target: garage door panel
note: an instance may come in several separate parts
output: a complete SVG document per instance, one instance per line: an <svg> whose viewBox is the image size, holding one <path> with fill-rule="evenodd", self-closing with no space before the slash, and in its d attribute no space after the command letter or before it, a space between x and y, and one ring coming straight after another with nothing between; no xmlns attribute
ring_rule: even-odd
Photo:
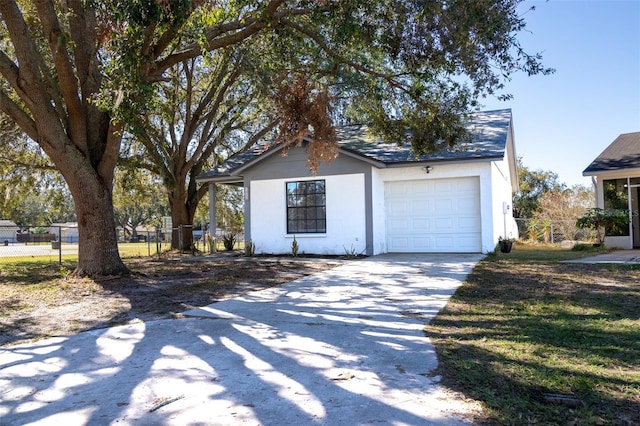
<svg viewBox="0 0 640 426"><path fill-rule="evenodd" d="M409 239L405 237L391 237L389 240L389 246L392 247L394 252L405 252L409 251Z"/></svg>
<svg viewBox="0 0 640 426"><path fill-rule="evenodd" d="M390 200L390 202L387 206L387 211L393 216L391 217L396 217L401 215L405 215L409 210L408 208L409 204L407 201L401 200Z"/></svg>
<svg viewBox="0 0 640 426"><path fill-rule="evenodd" d="M477 219L474 217L461 217L463 218L458 218L458 228L465 231L472 232L477 232Z"/></svg>
<svg viewBox="0 0 640 426"><path fill-rule="evenodd" d="M472 197L464 197L466 198L461 198L457 200L457 207L459 211L471 211L479 213L479 211L476 211L478 206L478 203L476 199Z"/></svg>
<svg viewBox="0 0 640 426"><path fill-rule="evenodd" d="M427 200L416 200L411 203L411 210L412 214L421 214L426 211L429 211L431 208L431 203Z"/></svg>
<svg viewBox="0 0 640 426"><path fill-rule="evenodd" d="M472 178L468 179L461 179L457 180L457 186L456 190L459 192L464 192L477 193L478 188L477 181L476 179Z"/></svg>
<svg viewBox="0 0 640 426"><path fill-rule="evenodd" d="M472 252L479 251L477 247L480 236L480 232L475 234L471 234L465 237L461 237L457 238L456 244L460 249L461 252Z"/></svg>
<svg viewBox="0 0 640 426"><path fill-rule="evenodd" d="M481 252L479 178L475 178L437 179L396 182L386 182L385 187L385 199L387 219L387 238L388 252Z"/></svg>
<svg viewBox="0 0 640 426"><path fill-rule="evenodd" d="M450 193L456 190L455 186L455 182L451 180L439 180L437 181L433 181L434 183L433 184L434 192L439 193Z"/></svg>
<svg viewBox="0 0 640 426"><path fill-rule="evenodd" d="M414 238L411 244L415 249L417 251L433 251L433 249L432 242L430 238Z"/></svg>
<svg viewBox="0 0 640 426"><path fill-rule="evenodd" d="M445 217L447 218L439 218L435 219L436 228L441 232L455 232L455 224L453 218L449 217Z"/></svg>
<svg viewBox="0 0 640 426"><path fill-rule="evenodd" d="M455 251L456 246L455 243L455 238L448 236L440 236L435 238L435 247L436 251L445 252L450 252Z"/></svg>
<svg viewBox="0 0 640 426"><path fill-rule="evenodd" d="M431 220L425 218L423 219L414 219L412 222L412 231L416 232L427 231L433 230L432 229Z"/></svg>
<svg viewBox="0 0 640 426"><path fill-rule="evenodd" d="M434 213L442 215L451 213L455 211L455 201L448 198L446 199L436 199L434 203L436 212Z"/></svg>
<svg viewBox="0 0 640 426"><path fill-rule="evenodd" d="M423 181L415 181L410 183L410 184L406 186L408 193L419 194L426 194L430 192L428 183L427 183Z"/></svg>
<svg viewBox="0 0 640 426"><path fill-rule="evenodd" d="M407 234L412 232L410 220L405 218L406 219L396 219L388 221L388 229L395 234L400 233L402 234L407 233Z"/></svg>

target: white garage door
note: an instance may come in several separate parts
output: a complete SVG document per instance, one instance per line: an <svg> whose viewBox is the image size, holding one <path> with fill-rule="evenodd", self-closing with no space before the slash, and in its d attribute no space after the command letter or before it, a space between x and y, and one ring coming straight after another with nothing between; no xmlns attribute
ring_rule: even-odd
<svg viewBox="0 0 640 426"><path fill-rule="evenodd" d="M479 177L420 180L390 182L385 183L386 229L387 237L387 247L389 252L481 252L481 230Z"/></svg>

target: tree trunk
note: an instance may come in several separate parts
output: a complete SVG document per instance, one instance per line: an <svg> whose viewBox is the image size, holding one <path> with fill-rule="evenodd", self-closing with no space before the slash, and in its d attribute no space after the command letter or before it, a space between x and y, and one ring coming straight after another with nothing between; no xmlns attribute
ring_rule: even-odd
<svg viewBox="0 0 640 426"><path fill-rule="evenodd" d="M74 200L78 222L79 242L79 252L78 265L74 274L78 276L94 276L119 275L128 273L128 269L121 260L118 250L117 237L113 207L110 189L96 175L88 176L86 172L81 178L77 175L75 179L66 179Z"/></svg>
<svg viewBox="0 0 640 426"><path fill-rule="evenodd" d="M185 193L184 186L180 186L169 193L169 200L171 209L172 225L172 249L176 249L182 251L191 251L193 240L193 217L195 211L190 214L185 202Z"/></svg>

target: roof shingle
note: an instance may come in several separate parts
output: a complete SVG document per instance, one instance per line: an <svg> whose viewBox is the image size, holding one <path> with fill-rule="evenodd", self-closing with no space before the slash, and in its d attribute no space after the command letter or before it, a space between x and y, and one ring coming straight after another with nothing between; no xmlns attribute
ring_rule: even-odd
<svg viewBox="0 0 640 426"><path fill-rule="evenodd" d="M511 119L511 109L472 113L467 126L472 136L471 141L462 143L455 149L416 157L413 153L409 143L399 144L387 143L371 134L366 125L350 125L337 128L338 140L341 149L352 153L367 159L387 165L417 162L434 161L474 160L483 159L502 158L505 154ZM255 161L265 153L280 149L280 147L272 145L268 142L263 142L244 152L234 155L220 165L211 170L200 175L197 179L202 180L209 178L232 176L235 171Z"/></svg>
<svg viewBox="0 0 640 426"><path fill-rule="evenodd" d="M633 133L628 133L619 135L583 172L584 176L594 175L601 172L618 171L628 169L640 169L640 131Z"/></svg>

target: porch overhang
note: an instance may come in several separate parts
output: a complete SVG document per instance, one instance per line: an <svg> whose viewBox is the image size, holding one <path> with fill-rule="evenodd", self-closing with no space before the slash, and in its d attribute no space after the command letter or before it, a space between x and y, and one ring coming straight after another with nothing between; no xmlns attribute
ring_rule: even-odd
<svg viewBox="0 0 640 426"><path fill-rule="evenodd" d="M227 184L241 186L244 182L244 176L230 176L232 175L223 176L219 175L215 176L210 176L202 175L196 178L196 182L200 184L210 184L208 183L217 184Z"/></svg>

